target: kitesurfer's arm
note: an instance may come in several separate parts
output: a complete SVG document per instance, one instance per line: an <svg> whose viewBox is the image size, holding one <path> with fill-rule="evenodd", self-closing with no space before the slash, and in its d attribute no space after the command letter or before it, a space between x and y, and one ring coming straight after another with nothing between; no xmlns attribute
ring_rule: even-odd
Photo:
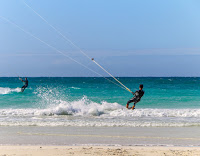
<svg viewBox="0 0 200 156"><path fill-rule="evenodd" d="M132 92L133 96L135 96L135 93L137 92Z"/></svg>
<svg viewBox="0 0 200 156"><path fill-rule="evenodd" d="M19 81L20 79L23 83L24 82L22 78L19 77Z"/></svg>

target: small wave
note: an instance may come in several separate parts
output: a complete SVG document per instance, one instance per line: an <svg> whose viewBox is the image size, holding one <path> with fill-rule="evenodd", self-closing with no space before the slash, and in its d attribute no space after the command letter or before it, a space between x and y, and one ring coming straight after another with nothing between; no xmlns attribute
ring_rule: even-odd
<svg viewBox="0 0 200 156"><path fill-rule="evenodd" d="M156 118L165 117L169 117L180 118L178 117L185 118L189 118L193 117L196 118L200 118L200 109L142 109L128 110L124 107L116 103L112 103L102 102L102 104L94 103L86 104L86 105L81 102L83 101L79 101L75 102L69 103L68 104L64 102L64 103L59 104L58 106L54 108L50 108L38 111L39 112L34 114L47 115L64 115L85 116L98 116L105 115L109 117L149 117L153 118L158 117Z"/></svg>
<svg viewBox="0 0 200 156"><path fill-rule="evenodd" d="M118 120L110 121L106 120L100 121L94 120L96 121L89 120L91 121L85 120L79 120L81 121L74 120L58 121L60 120L55 121L51 120L30 120L26 121L22 120L20 123L18 118L18 121L9 119L11 120L7 121L4 121L0 122L0 126L49 126L53 127L60 126L69 127L67 126L80 127L191 127L195 126L200 127L200 123L196 122L196 123L173 123L153 122L141 122L123 121L116 121Z"/></svg>
<svg viewBox="0 0 200 156"><path fill-rule="evenodd" d="M21 92L21 88L16 88L14 89L10 88L6 88L0 87L0 94L10 94L12 92Z"/></svg>
<svg viewBox="0 0 200 156"><path fill-rule="evenodd" d="M200 109L135 109L134 111L130 110L125 110L119 109L114 111L113 111L109 114L112 116L116 116L133 117L196 117L200 118Z"/></svg>

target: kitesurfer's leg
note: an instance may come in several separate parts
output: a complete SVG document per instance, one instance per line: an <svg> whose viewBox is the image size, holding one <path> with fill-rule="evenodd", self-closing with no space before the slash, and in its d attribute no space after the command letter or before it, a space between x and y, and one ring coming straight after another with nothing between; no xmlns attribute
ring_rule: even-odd
<svg viewBox="0 0 200 156"><path fill-rule="evenodd" d="M23 92L25 90L23 85L21 88L21 92Z"/></svg>
<svg viewBox="0 0 200 156"><path fill-rule="evenodd" d="M136 101L136 98L134 98L130 99L127 103L126 108L131 109L132 107L129 108L129 104L133 102L136 103L137 99Z"/></svg>
<svg viewBox="0 0 200 156"><path fill-rule="evenodd" d="M21 92L23 92L27 86L25 84L23 87L22 85Z"/></svg>
<svg viewBox="0 0 200 156"><path fill-rule="evenodd" d="M137 102L136 101L131 109L133 109L131 110L135 109L135 106Z"/></svg>
<svg viewBox="0 0 200 156"><path fill-rule="evenodd" d="M136 108L135 107L136 103L137 103L141 100L136 100L135 98L134 104L132 108L132 110Z"/></svg>
<svg viewBox="0 0 200 156"><path fill-rule="evenodd" d="M130 109L134 109L136 104L137 103L141 100L136 99L136 97L133 98L127 102L126 108ZM134 105L131 107L129 107L130 102L131 103L134 102Z"/></svg>
<svg viewBox="0 0 200 156"><path fill-rule="evenodd" d="M133 99L131 99L127 102L126 107L127 108L129 108L129 104L133 102Z"/></svg>

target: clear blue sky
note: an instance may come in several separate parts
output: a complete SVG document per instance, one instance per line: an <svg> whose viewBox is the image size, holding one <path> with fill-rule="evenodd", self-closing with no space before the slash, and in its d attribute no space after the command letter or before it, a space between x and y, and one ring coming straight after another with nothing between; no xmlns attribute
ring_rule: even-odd
<svg viewBox="0 0 200 156"><path fill-rule="evenodd" d="M74 42L84 51L116 76L200 76L200 0L169 0L165 1L157 0L58 0L26 0L24 1L40 14L49 22ZM16 76L16 73L22 76L97 76L97 75L65 57L38 41L23 32L14 26L0 19L0 76ZM15 1L11 0L0 0L0 15L14 22L26 30L75 59L92 69L106 76L106 74L88 59L81 54L76 48L67 43L52 29L36 15L20 0Z"/></svg>

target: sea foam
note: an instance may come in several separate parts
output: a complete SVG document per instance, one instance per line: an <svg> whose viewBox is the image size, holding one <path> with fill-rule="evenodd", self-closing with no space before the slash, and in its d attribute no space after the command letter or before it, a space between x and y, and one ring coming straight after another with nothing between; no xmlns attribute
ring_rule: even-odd
<svg viewBox="0 0 200 156"><path fill-rule="evenodd" d="M0 87L0 94L10 94L12 92L21 92L21 88L13 88L15 89L10 88L6 88Z"/></svg>
<svg viewBox="0 0 200 156"><path fill-rule="evenodd" d="M0 126L84 126L107 127L169 127L179 127L196 126L200 126L200 109L141 109L129 110L117 103L111 103L105 102L98 103L91 101L85 97L79 100L70 102L59 100L60 104L56 105L52 105L47 108L43 109L0 109Z"/></svg>
<svg viewBox="0 0 200 156"><path fill-rule="evenodd" d="M163 117L167 117L176 118L174 117L188 118L192 117L196 118L200 118L200 109L139 109L131 110L127 109L123 106L117 103L111 103L104 101L100 103L94 102L90 100L86 97L81 98L83 99L72 101L55 100L53 101L57 104L47 106L47 108L38 108L16 109L0 109L0 116L30 116L50 116L54 115L58 116L60 115L81 116L93 116L122 117L127 117L125 118L134 117L156 117L158 118Z"/></svg>

